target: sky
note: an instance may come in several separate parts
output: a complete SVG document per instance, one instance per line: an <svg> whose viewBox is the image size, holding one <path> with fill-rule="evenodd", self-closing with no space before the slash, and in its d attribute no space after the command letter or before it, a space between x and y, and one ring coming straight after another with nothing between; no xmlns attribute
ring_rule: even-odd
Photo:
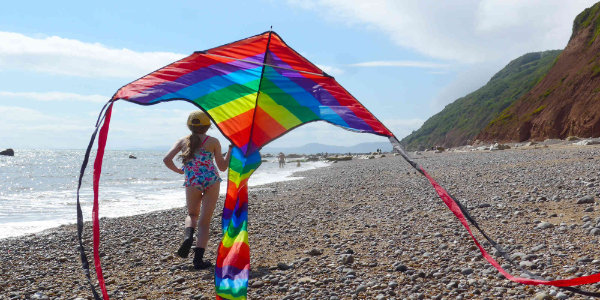
<svg viewBox="0 0 600 300"><path fill-rule="evenodd" d="M175 1L8 1L0 12L0 148L84 149L89 141L100 109L120 87L150 72L197 51L211 48L273 29L290 46L331 75L362 103L400 139L417 129L430 117L455 100L481 87L498 71L512 60L526 53L565 47L571 34L573 20L582 10L593 5L594 1L572 0L456 0L452 1L356 0L317 0ZM114 107L107 149L168 148L179 138L189 133L185 125L188 113L196 108L189 103L177 101L150 106L142 106L119 100ZM315 142L332 145L352 145L364 142L386 142L385 138L367 134L352 133L323 122L314 122L298 128L271 143L272 147L293 147ZM213 127L208 133L228 143Z"/></svg>

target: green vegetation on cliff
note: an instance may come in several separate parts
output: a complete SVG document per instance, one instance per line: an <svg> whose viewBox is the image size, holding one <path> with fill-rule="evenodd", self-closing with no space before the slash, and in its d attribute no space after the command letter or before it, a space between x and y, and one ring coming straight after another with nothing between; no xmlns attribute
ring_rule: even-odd
<svg viewBox="0 0 600 300"><path fill-rule="evenodd" d="M526 93L537 83L542 79L555 62L561 50L546 51L526 54L512 61L505 67L493 76L485 86L449 104L440 112L428 119L421 128L415 131L403 139L401 143L411 150L422 149L436 145L451 147L467 144L471 140L491 121L499 117L501 112ZM502 118L510 118L510 116L500 116Z"/></svg>
<svg viewBox="0 0 600 300"><path fill-rule="evenodd" d="M576 17L573 23L573 29L571 39L578 34L580 30L584 29L592 25L592 35L589 40L588 44L591 45L595 40L600 33L600 19L597 17L600 12L600 3L597 3L591 7L586 9Z"/></svg>

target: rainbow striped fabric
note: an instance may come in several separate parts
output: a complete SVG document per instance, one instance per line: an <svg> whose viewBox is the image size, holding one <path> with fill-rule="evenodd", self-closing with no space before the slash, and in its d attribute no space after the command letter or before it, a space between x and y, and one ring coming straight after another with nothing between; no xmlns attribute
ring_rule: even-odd
<svg viewBox="0 0 600 300"><path fill-rule="evenodd" d="M166 101L181 100L191 102L208 114L221 132L235 146L229 168L229 178L226 199L223 212L223 238L218 250L215 277L217 299L246 299L250 261L247 226L248 200L247 180L260 163L259 150L266 144L298 126L314 121L322 120L349 130L393 137L392 133L336 81L287 45L275 32L270 31L232 43L204 51L200 51L143 77L119 89L111 100L122 99L142 105L151 105Z"/></svg>
<svg viewBox="0 0 600 300"><path fill-rule="evenodd" d="M200 51L143 77L119 89L112 99L122 99L145 105L174 100L183 100L191 102L208 113L223 135L246 154L254 152L291 129L312 121L323 120L350 130L371 133L389 137L393 134L382 124L359 102L331 77L286 45L276 33L270 31L229 44L204 51Z"/></svg>
<svg viewBox="0 0 600 300"><path fill-rule="evenodd" d="M215 271L215 283L218 299L246 299L250 265L250 256L247 227L248 213L248 187L247 183L250 176L261 164L261 157L258 150L245 157L240 148L235 147L232 151L228 174L228 187L222 217L223 238L219 246Z"/></svg>

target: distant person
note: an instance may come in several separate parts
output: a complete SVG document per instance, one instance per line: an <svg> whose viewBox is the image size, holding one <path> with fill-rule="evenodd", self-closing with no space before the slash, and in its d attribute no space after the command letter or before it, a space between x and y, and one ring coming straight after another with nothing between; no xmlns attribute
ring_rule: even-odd
<svg viewBox="0 0 600 300"><path fill-rule="evenodd" d="M283 168L285 165L285 156L283 152L280 152L278 156L279 166L279 168Z"/></svg>
<svg viewBox="0 0 600 300"><path fill-rule="evenodd" d="M185 175L186 203L188 214L185 220L184 240L176 254L183 258L187 257L193 243L195 227L198 227L197 239L194 254L193 265L195 269L204 269L210 267L211 263L202 259L209 239L209 225L218 199L221 180L213 162L213 157L219 170L226 171L230 158L230 154L233 146L229 145L229 150L224 158L221 152L221 145L216 138L207 136L206 133L211 124L210 118L203 111L194 111L188 116L187 125L192 134L178 140L165 156L163 162L169 169L177 173ZM173 159L180 151L183 167L179 168L174 164Z"/></svg>

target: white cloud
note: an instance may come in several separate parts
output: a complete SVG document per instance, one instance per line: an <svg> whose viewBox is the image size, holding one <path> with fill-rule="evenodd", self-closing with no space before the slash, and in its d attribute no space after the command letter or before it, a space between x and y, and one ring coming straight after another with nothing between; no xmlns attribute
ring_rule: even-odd
<svg viewBox="0 0 600 300"><path fill-rule="evenodd" d="M344 73L344 70L341 69L337 67L325 65L317 65L317 67L324 71L326 73L332 76L336 76L340 75Z"/></svg>
<svg viewBox="0 0 600 300"><path fill-rule="evenodd" d="M100 95L83 95L74 93L58 92L16 92L0 91L0 97L13 98L21 98L39 101L79 101L84 102L103 103L108 101L111 97Z"/></svg>
<svg viewBox="0 0 600 300"><path fill-rule="evenodd" d="M427 0L418 1L404 0L306 0L302 1L288 0L290 5L320 13L329 20L381 32L387 35L391 41L400 47L416 51L430 58L448 61L459 74L451 83L441 89L430 104L433 111L439 111L447 104L477 89L487 82L495 72L512 60L526 53L554 49L561 49L565 47L571 35L573 20L580 12L594 4L595 0L570 1L556 0L461 0L449 1ZM384 63L363 63L367 66L385 65Z"/></svg>
<svg viewBox="0 0 600 300"><path fill-rule="evenodd" d="M0 128L2 128L0 139L3 145L0 147L29 148L40 148L71 147L82 148L92 131L95 117L90 117L83 119L74 116L67 118L63 118L51 115L41 111L33 109L15 106L0 106Z"/></svg>
<svg viewBox="0 0 600 300"><path fill-rule="evenodd" d="M181 101L176 101L149 106L143 106L123 101L118 101L114 104L111 122L108 143L109 148L113 147L129 149L134 148L157 147L167 148L172 146L178 139L190 133L186 123L189 113L197 108L189 103ZM213 125L207 134L219 139L222 145L228 145L229 143Z"/></svg>
<svg viewBox="0 0 600 300"><path fill-rule="evenodd" d="M444 68L448 67L448 64L443 64L431 62L423 61L369 61L371 62L366 62L351 64L348 66L361 67L404 67L425 68Z"/></svg>
<svg viewBox="0 0 600 300"><path fill-rule="evenodd" d="M85 148L93 131L98 112L87 113L66 111L60 116L36 109L9 105L0 107L0 129L0 147L27 148ZM195 110L193 106L185 103L166 105L162 107L154 107L140 106L123 101L119 101L114 104L109 133L108 144L108 149L121 148L169 147L179 138L189 133L185 122L190 111ZM222 139L222 143L227 143L217 129L209 129L209 134Z"/></svg>
<svg viewBox="0 0 600 300"><path fill-rule="evenodd" d="M519 56L527 52L564 48L571 34L572 22L576 15L584 9L592 5L596 1L535 0L531 1L509 0L473 0L451 1L426 0L420 1L378 0L367 1L358 0L305 0L300 6L298 1L288 1L292 5L324 13L326 18L353 25L369 26L369 28L383 32L399 46L412 49L430 57L468 63L483 62L491 60L508 60Z"/></svg>
<svg viewBox="0 0 600 300"><path fill-rule="evenodd" d="M4 126L8 126L8 128L20 128L30 127L25 125L41 125L53 122L56 122L60 120L60 118L49 115L37 110L22 107L14 106L0 106L0 115L2 115L2 118L0 118L0 123L2 128L7 128Z"/></svg>
<svg viewBox="0 0 600 300"><path fill-rule="evenodd" d="M137 52L127 49L120 49L110 48L98 43L87 43L76 40L54 36L43 38L33 38L22 34L9 32L0 32L0 70L10 69L86 77L103 77L136 78L186 56L182 54L163 52Z"/></svg>

